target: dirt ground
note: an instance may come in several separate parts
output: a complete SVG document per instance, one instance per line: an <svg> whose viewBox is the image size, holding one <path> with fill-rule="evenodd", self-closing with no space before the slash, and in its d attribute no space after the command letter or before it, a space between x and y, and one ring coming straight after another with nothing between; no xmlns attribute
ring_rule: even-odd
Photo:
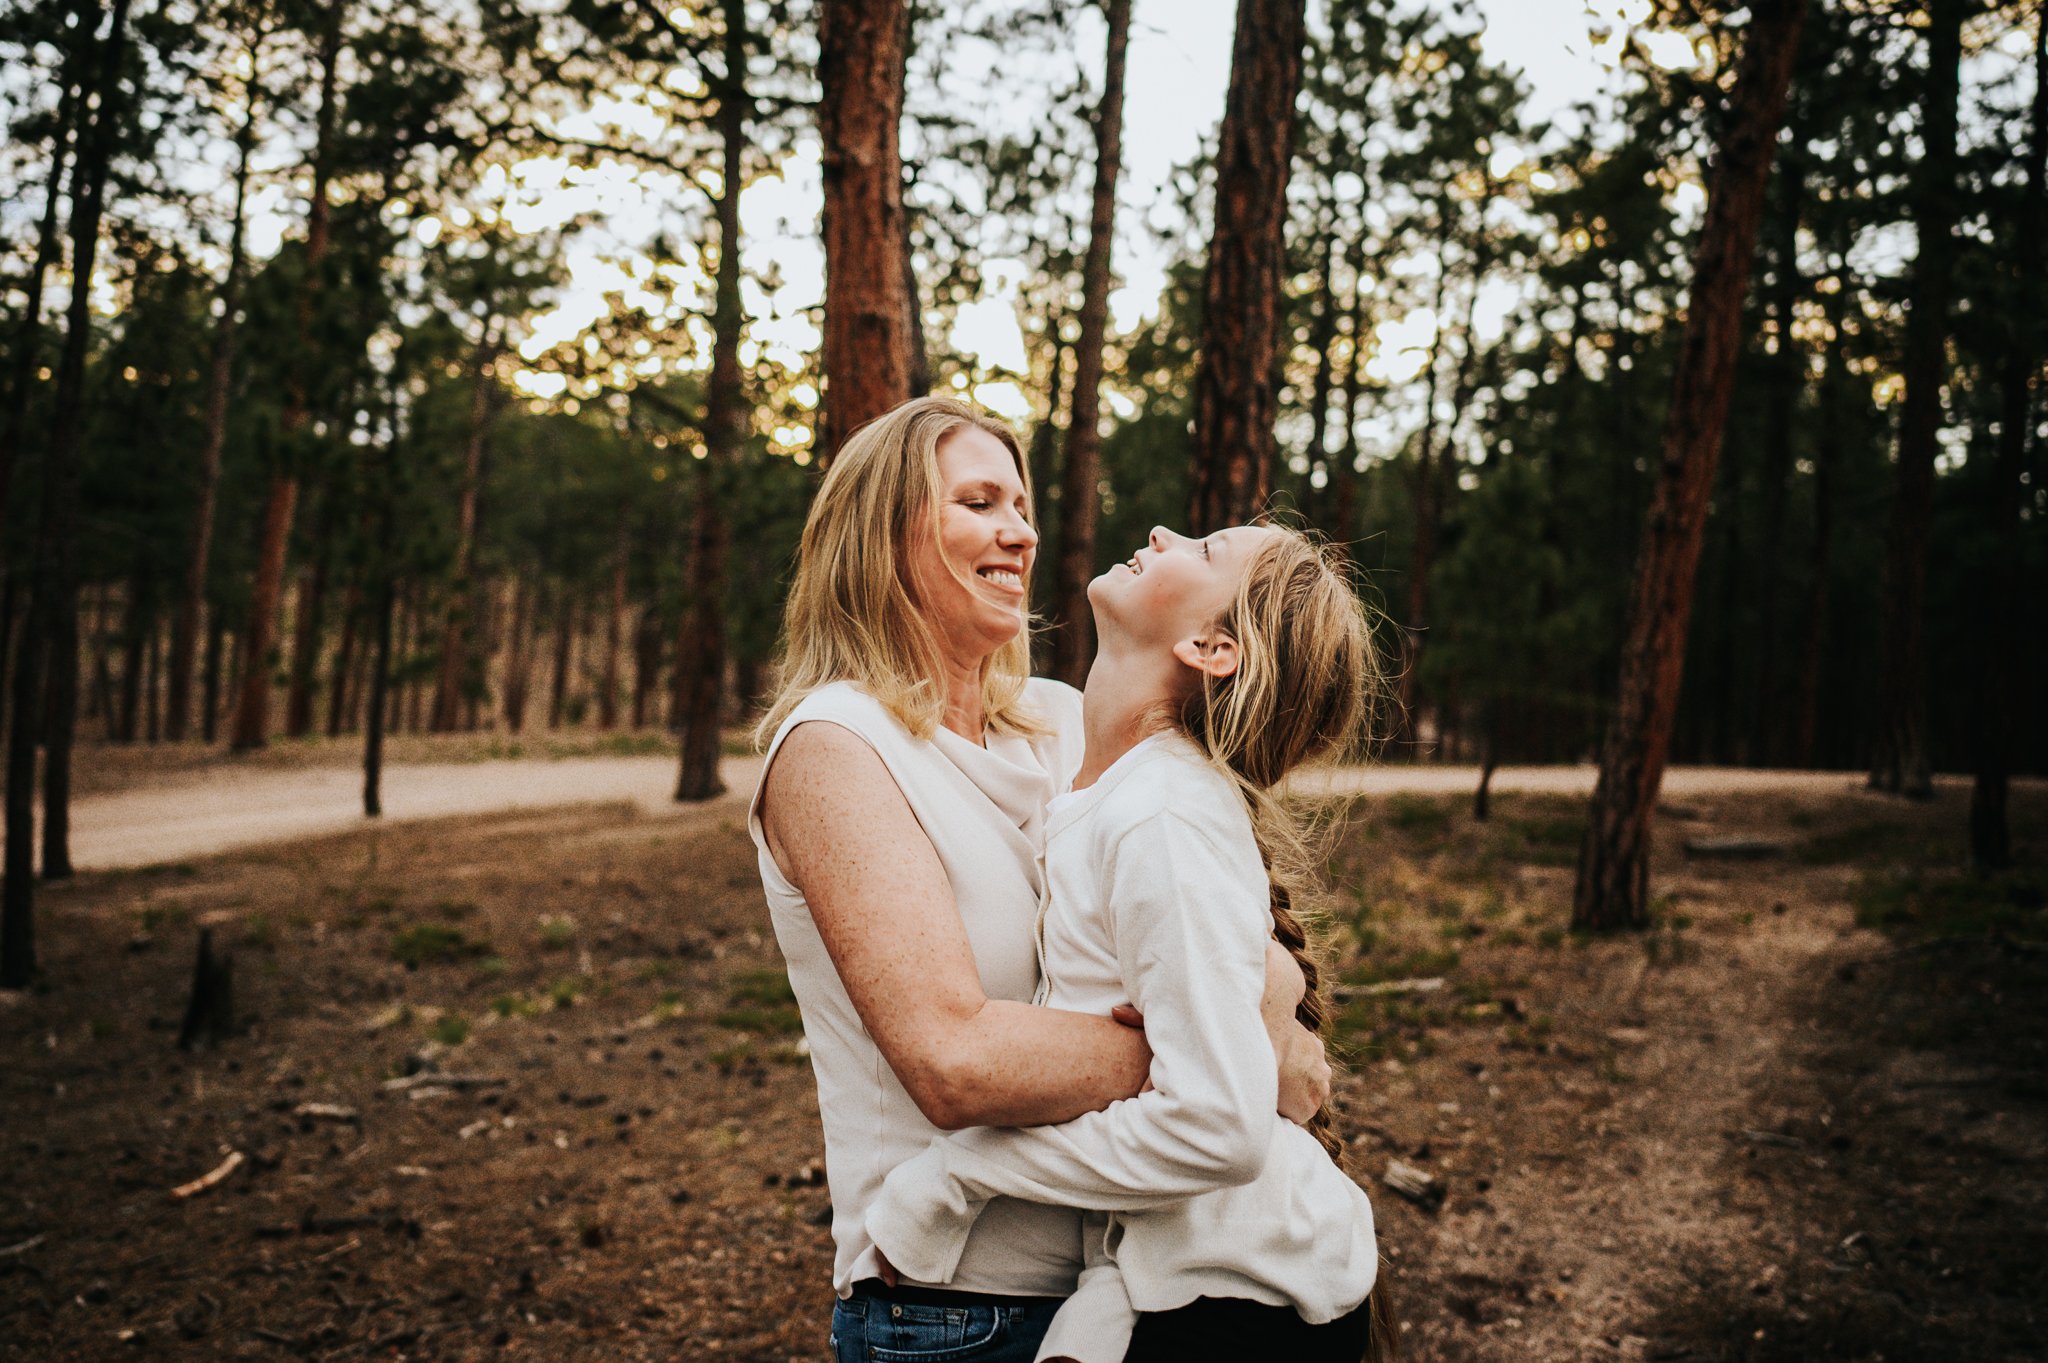
<svg viewBox="0 0 2048 1363"><path fill-rule="evenodd" d="M18 1173L0 1189L0 1359L815 1359L824 1355L829 1250L813 1085L736 808L658 819L627 804L407 824L143 870L88 873L41 900L42 989L0 1003L0 1146ZM2014 797L2024 873L1978 882L1955 871L1965 793L1912 807L1838 786L1688 795L1660 820L1653 932L1585 942L1565 932L1580 800L1504 794L1483 826L1454 795L1368 796L1336 858L1332 938L1344 992L1338 1039L1351 1061L1337 1093L1355 1173L1373 1194L1412 1360L2016 1360L2048 1357L2048 928L2043 908L2048 789L2033 782ZM201 925L232 947L243 1034L196 1058L174 1046ZM1756 862L1687 857L1684 842L1734 834L1778 841L1783 854ZM1381 1184L1394 1159L1431 1174L1445 1199L1426 1210ZM234 1154L243 1160L215 1186L181 1200L171 1194Z"/></svg>

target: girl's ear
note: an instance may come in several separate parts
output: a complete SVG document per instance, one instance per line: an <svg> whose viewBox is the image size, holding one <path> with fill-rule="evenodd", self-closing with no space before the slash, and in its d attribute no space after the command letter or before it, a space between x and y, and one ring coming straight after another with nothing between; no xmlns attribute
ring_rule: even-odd
<svg viewBox="0 0 2048 1363"><path fill-rule="evenodd" d="M1239 655L1237 642L1226 633L1218 631L1206 638L1193 638L1180 641L1173 646L1173 654L1179 661L1200 673L1219 680L1233 676L1239 668Z"/></svg>

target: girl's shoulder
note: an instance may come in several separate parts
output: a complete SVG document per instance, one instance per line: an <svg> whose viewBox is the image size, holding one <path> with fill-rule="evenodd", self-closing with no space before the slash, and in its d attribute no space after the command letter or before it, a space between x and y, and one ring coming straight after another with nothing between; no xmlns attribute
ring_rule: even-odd
<svg viewBox="0 0 2048 1363"><path fill-rule="evenodd" d="M1245 802L1232 782L1215 768L1189 740L1176 732L1157 736L1129 756L1121 771L1109 773L1117 779L1103 792L1095 813L1098 831L1109 839L1156 818L1169 818L1214 836L1232 839L1252 833Z"/></svg>

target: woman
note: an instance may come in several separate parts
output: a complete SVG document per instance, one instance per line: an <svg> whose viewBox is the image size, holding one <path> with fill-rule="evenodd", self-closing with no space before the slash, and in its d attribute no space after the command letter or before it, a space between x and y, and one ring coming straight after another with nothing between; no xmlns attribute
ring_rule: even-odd
<svg viewBox="0 0 2048 1363"><path fill-rule="evenodd" d="M915 1358L926 1352L981 1363L1029 1359L1082 1264L1078 1212L999 1198L976 1224L947 1288L885 1283L863 1217L889 1170L924 1149L940 1128L1059 1123L1141 1090L1150 1058L1141 1035L1104 1018L1029 1006L1038 981L1034 927L1041 885L1037 840L1045 805L1077 769L1083 744L1077 693L1028 676L1027 587L1037 543L1024 458L1007 428L947 399L918 399L887 414L849 439L813 501L788 601L781 691L760 729L773 740L749 820L776 933L805 1022L819 1094L834 1212L834 1339L839 1359ZM1320 1044L1291 1021L1303 980L1278 947L1263 1010L1281 1056L1283 1115L1306 1120L1328 1092Z"/></svg>

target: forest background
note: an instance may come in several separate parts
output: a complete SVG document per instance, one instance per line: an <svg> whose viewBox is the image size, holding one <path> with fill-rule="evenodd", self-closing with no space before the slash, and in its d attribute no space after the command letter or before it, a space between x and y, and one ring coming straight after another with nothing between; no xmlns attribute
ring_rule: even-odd
<svg viewBox="0 0 2048 1363"><path fill-rule="evenodd" d="M1347 545L1378 603L1399 681L1392 759L1604 763L1599 822L1582 867L1581 921L1643 922L1641 833L1664 761L1868 769L1879 788L1925 796L1933 768L1978 772L1973 857L2004 862L2003 781L2048 757L2032 689L2048 634L2037 391L2042 361L2042 6L1961 1L1726 7L1618 0L1583 15L1598 89L1541 117L1466 0L1244 0L1221 131L1159 185L1118 185L1129 4L477 3L346 0L150 5L43 0L5 14L7 293L0 417L0 656L9 738L7 977L29 970L30 800L42 786L42 875L62 878L73 740L264 743L364 731L373 773L383 731L616 727L681 733L680 799L715 794L722 733L762 698L789 561L811 488L848 426L912 392L958 392L1017 421L1039 490L1044 666L1077 680L1087 648L1077 586L1161 523L1204 529L1277 505ZM1119 217L1158 298L1114 291Z"/></svg>

